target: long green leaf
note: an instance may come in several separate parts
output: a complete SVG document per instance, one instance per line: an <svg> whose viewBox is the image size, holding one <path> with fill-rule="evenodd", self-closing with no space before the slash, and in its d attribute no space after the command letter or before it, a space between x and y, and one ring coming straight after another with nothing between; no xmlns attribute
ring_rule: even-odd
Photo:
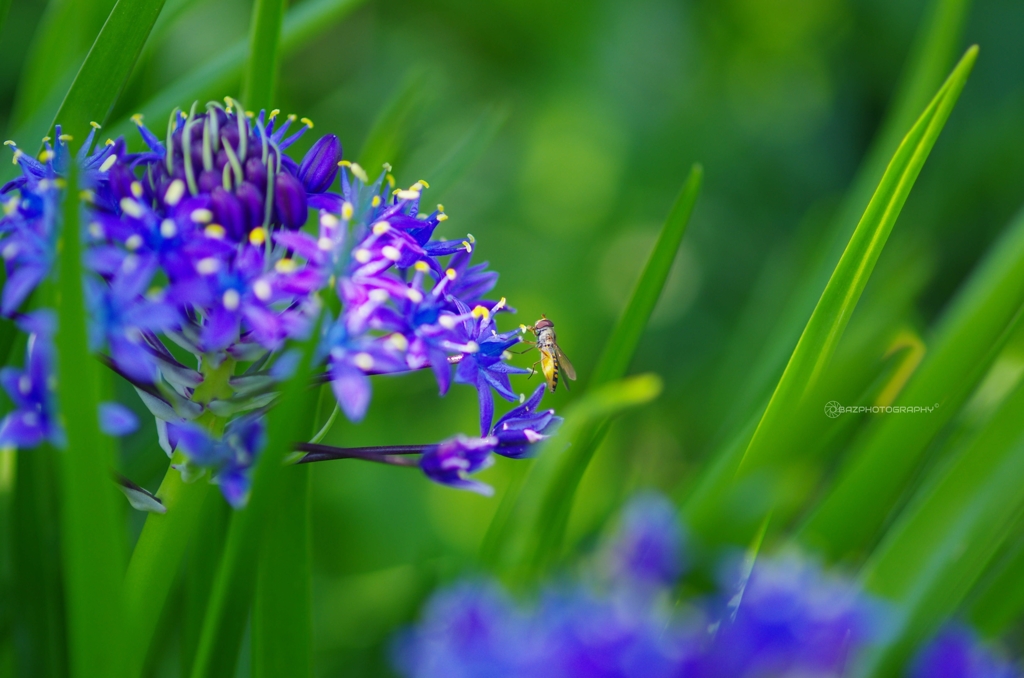
<svg viewBox="0 0 1024 678"><path fill-rule="evenodd" d="M717 386L715 403L732 409L726 430L730 435L733 426L742 424L770 396L803 328L873 193L903 137L941 83L960 46L960 39L971 0L932 0L926 11L903 73L882 123L861 163L835 215L826 223L816 227L815 232L825 229L820 245L800 261L808 261L799 279L779 292L784 296L785 305L771 316L770 323L758 324L749 341L736 340L724 363L733 369L724 370ZM760 303L755 294L752 303ZM735 379L738 372L743 379ZM751 309L752 315L760 309Z"/></svg>
<svg viewBox="0 0 1024 678"><path fill-rule="evenodd" d="M33 117L41 115L44 124L48 124L114 5L114 0L52 0L48 4L34 35L22 70L11 118L12 125L20 126Z"/></svg>
<svg viewBox="0 0 1024 678"><path fill-rule="evenodd" d="M279 47L282 22L285 11L285 0L255 0L253 10L250 32L248 58L243 80L241 101L250 110L272 109L274 103L278 66Z"/></svg>
<svg viewBox="0 0 1024 678"><path fill-rule="evenodd" d="M310 464L282 468L281 500L269 520L259 561L259 571L252 620L253 678L275 678L282 675L291 678L307 678L312 675L312 609L311 576L312 571Z"/></svg>
<svg viewBox="0 0 1024 678"><path fill-rule="evenodd" d="M694 207L702 183L703 171L699 164L694 164L669 214L628 302L621 315L589 380L586 398L590 397L589 389L596 388L603 392L602 386L622 378L628 369L640 340L666 281ZM570 442L570 452L560 456L558 471L545 472L539 480L532 472L528 481L532 492L534 487L543 487L542 493L526 500L523 511L533 511L532 520L515 519L517 523L527 526L529 541L520 553L519 572L526 577L536 577L559 556L578 486L607 431L608 417L591 419L589 427L572 428L561 434ZM487 536L482 554L485 559L494 560L494 545L505 540L513 504L520 500L517 493L507 493L496 515L503 522L494 522Z"/></svg>
<svg viewBox="0 0 1024 678"><path fill-rule="evenodd" d="M286 471L282 464L295 443L307 436L312 424L315 392L307 387L313 353L319 333L319 320L311 338L301 346L301 359L295 373L284 386L279 402L267 415L267 444L254 466L251 494L248 506L232 515L224 552L210 598L194 665L191 674L192 678L215 678L233 675L244 630L248 619L257 571L255 564L259 556L264 529L270 514L279 504Z"/></svg>
<svg viewBox="0 0 1024 678"><path fill-rule="evenodd" d="M652 374L631 377L592 389L572 405L558 434L543 443L524 483L522 494L507 497L514 504L510 516L506 510L505 522L491 524L496 536L488 535L484 542L505 544L507 561L515 578L528 581L537 575L541 567L548 564L548 554L558 550L572 503L561 501L557 494L558 488L572 494L579 480L577 476L585 465L581 463L579 442L607 422L608 418L625 410L651 401L661 392L661 379ZM526 526L514 531L509 528L512 524Z"/></svg>
<svg viewBox="0 0 1024 678"><path fill-rule="evenodd" d="M53 121L62 124L63 132L83 140L90 129L91 120L104 125L126 83L166 0L119 0L96 39Z"/></svg>
<svg viewBox="0 0 1024 678"><path fill-rule="evenodd" d="M21 639L16 648L15 664L17 676L66 676L67 672L65 613L62 598L57 490L58 451L46 445L42 448L18 451L13 508L14 573L15 583L12 594L14 634Z"/></svg>
<svg viewBox="0 0 1024 678"><path fill-rule="evenodd" d="M77 188L76 170L72 168L67 181L63 211L63 229L59 257L57 306L58 330L56 338L58 393L67 435L67 448L62 459L62 538L69 632L71 672L73 676L122 676L124 671L122 581L125 551L116 486L110 482L109 473L113 465L113 442L99 431L98 408L101 395L99 364L89 356L80 228L80 200Z"/></svg>
<svg viewBox="0 0 1024 678"><path fill-rule="evenodd" d="M127 663L129 676L140 675L147 652L174 581L174 577L190 537L194 532L210 485L205 478L189 484L184 483L178 470L169 468L156 495L168 510L165 514L148 513L143 530L133 551L124 581L127 627Z"/></svg>
<svg viewBox="0 0 1024 678"><path fill-rule="evenodd" d="M1002 637L1024 614L1024 577L1020 576L1024 569L1024 540L1020 540L1018 534L1018 542L1008 555L988 578L987 583L971 606L969 616L971 622L981 633L990 638Z"/></svg>
<svg viewBox="0 0 1024 678"><path fill-rule="evenodd" d="M1020 310L1024 302L1024 213L1022 209L1004 234L994 245L942 318L932 339L927 357L894 404L912 406L940 404L937 409L924 416L879 418L863 434L849 454L850 461L819 508L801 531L801 539L834 557L862 545L876 532L892 508L902 488L919 463L927 445L952 418L983 376L1000 348L1020 321Z"/></svg>
<svg viewBox="0 0 1024 678"><path fill-rule="evenodd" d="M862 574L866 589L896 603L894 624L895 633L870 653L860 670L861 675L894 676L917 644L929 636L954 611L978 579L1007 535L1024 503L1024 430L1024 383L1011 395L972 445L950 464L936 468L926 479L917 499L904 511L866 565Z"/></svg>
<svg viewBox="0 0 1024 678"><path fill-rule="evenodd" d="M832 357L895 222L915 181L957 100L977 56L977 47L972 47L966 53L941 89L909 132L895 154L808 321L740 463L738 472L747 474L772 462L794 449L786 436L792 420L804 405L804 396L813 389Z"/></svg>
<svg viewBox="0 0 1024 678"><path fill-rule="evenodd" d="M621 378L626 374L644 332L667 280L697 199L703 179L703 167L699 164L694 164L662 228L657 241L632 292L630 299L619 318L589 379L590 386L598 386Z"/></svg>
<svg viewBox="0 0 1024 678"><path fill-rule="evenodd" d="M190 535L188 547L182 567L183 598L180 625L181 640L180 647L180 664L183 668L182 675L187 675L195 660L202 632L207 606L224 550L229 520L233 510L218 492L208 492L201 510L199 523Z"/></svg>

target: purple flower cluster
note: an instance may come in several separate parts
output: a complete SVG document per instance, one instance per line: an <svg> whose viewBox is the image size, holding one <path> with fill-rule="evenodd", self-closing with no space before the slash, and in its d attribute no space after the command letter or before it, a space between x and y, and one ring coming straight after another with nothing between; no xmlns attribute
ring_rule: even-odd
<svg viewBox="0 0 1024 678"><path fill-rule="evenodd" d="M476 677L611 678L615 677L758 678L766 676L839 676L857 651L872 641L878 607L846 580L825 574L815 563L792 556L759 559L749 574L709 599L683 602L673 590L682 569L683 536L672 504L662 497L648 495L637 499L627 508L616 535L600 554L599 571L606 574L590 584L563 582L546 588L534 605L520 605L495 585L479 582L461 583L436 595L428 605L420 625L401 636L396 645L396 664L402 674L411 678Z"/></svg>
<svg viewBox="0 0 1024 678"><path fill-rule="evenodd" d="M431 368L444 395L453 379L476 388L480 405L480 437L461 436L424 449L421 466L430 479L483 492L487 488L467 476L489 464L491 452L520 458L559 421L550 410L537 412L543 388L527 401L513 390L508 376L527 371L508 365L510 347L521 340L518 331L499 333L496 316L510 310L503 299L488 299L498 275L473 262L474 238L434 239L434 231L447 217L442 208L420 209L426 180L398 190L388 165L372 182L363 167L345 160L337 136L325 135L297 163L285 151L313 125L305 118L294 132L295 116L244 112L233 99L226 104L173 112L163 139L134 118L146 148L131 153L121 137L93 149L98 124L72 158L69 137L59 129L37 160L13 147L23 175L1 188L0 249L7 274L0 309L34 336L23 372L5 371L4 383L17 407L4 421L0 444L22 447L62 440L52 395L52 331L30 312L32 294L52 271L59 234L63 178L72 162L79 164L91 350L133 385L156 420L162 448L188 473L209 470L233 505L242 505L247 495L249 469L265 441L261 415L278 397L278 386L291 367L286 341L307 339L321 318L317 355L342 411L354 422L363 418L371 398L371 376ZM521 405L494 424L494 393Z"/></svg>
<svg viewBox="0 0 1024 678"><path fill-rule="evenodd" d="M995 649L982 643L975 633L968 627L956 624L950 624L939 632L918 654L911 664L909 672L909 678L1014 678L1021 675L1005 657L1000 655Z"/></svg>

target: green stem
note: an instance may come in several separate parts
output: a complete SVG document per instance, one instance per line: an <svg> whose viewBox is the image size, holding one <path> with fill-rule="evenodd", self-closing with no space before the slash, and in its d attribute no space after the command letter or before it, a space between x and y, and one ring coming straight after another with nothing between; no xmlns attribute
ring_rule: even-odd
<svg viewBox="0 0 1024 678"><path fill-rule="evenodd" d="M278 66L278 58L282 23L285 11L285 0L255 0L253 9L249 43L249 53L243 81L242 96L242 103L251 110L270 109L274 100Z"/></svg>

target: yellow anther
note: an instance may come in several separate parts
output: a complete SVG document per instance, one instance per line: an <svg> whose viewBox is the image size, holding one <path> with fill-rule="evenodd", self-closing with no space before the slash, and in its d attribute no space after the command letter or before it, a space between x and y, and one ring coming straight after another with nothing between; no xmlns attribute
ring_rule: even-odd
<svg viewBox="0 0 1024 678"><path fill-rule="evenodd" d="M68 142L73 140L73 136L68 134L62 134L59 136L59 140L63 142Z"/></svg>
<svg viewBox="0 0 1024 678"><path fill-rule="evenodd" d="M46 143L50 142L52 140L50 136L44 136L41 140L41 142L45 144Z"/></svg>
<svg viewBox="0 0 1024 678"><path fill-rule="evenodd" d="M297 115L295 114L289 114L287 117L288 120L293 122L297 119Z"/></svg>
<svg viewBox="0 0 1024 678"><path fill-rule="evenodd" d="M423 185L422 186L429 189L430 187L429 183L425 180L421 179L416 183Z"/></svg>
<svg viewBox="0 0 1024 678"><path fill-rule="evenodd" d="M94 192L88 189L84 189L79 192L79 198L90 203L94 201L95 196Z"/></svg>
<svg viewBox="0 0 1024 678"><path fill-rule="evenodd" d="M467 241L462 241L461 245L467 252L468 253L472 253L472 248L471 244Z"/></svg>
<svg viewBox="0 0 1024 678"><path fill-rule="evenodd" d="M261 246L266 240L266 230L262 227L256 227L249 233L249 242L255 246Z"/></svg>
<svg viewBox="0 0 1024 678"><path fill-rule="evenodd" d="M440 212L444 212L445 210L444 205L439 203L438 205L437 203L437 211Z"/></svg>
<svg viewBox="0 0 1024 678"><path fill-rule="evenodd" d="M214 214L209 210L204 208L199 208L191 211L190 217L193 222L203 224L211 222Z"/></svg>
<svg viewBox="0 0 1024 678"><path fill-rule="evenodd" d="M501 297L498 303L493 307L492 312L496 312L504 308L507 302L505 297Z"/></svg>
<svg viewBox="0 0 1024 678"><path fill-rule="evenodd" d="M130 119L138 126L141 126L143 123L143 114L139 113L132 115Z"/></svg>
<svg viewBox="0 0 1024 678"><path fill-rule="evenodd" d="M270 120L274 120L280 113L280 109L275 109L270 112L269 117Z"/></svg>
<svg viewBox="0 0 1024 678"><path fill-rule="evenodd" d="M185 183L180 179L174 179L165 191L164 200L165 204L173 207L178 204L185 193Z"/></svg>
<svg viewBox="0 0 1024 678"><path fill-rule="evenodd" d="M204 228L204 233L208 238L219 240L224 238L226 234L226 231L223 226L215 223L211 223Z"/></svg>
<svg viewBox="0 0 1024 678"><path fill-rule="evenodd" d="M446 277L450 280L455 280L455 279L457 275L456 271L452 268L448 268L445 273Z"/></svg>
<svg viewBox="0 0 1024 678"><path fill-rule="evenodd" d="M100 172L106 172L115 164L117 160L117 155L112 154L107 157L101 165L99 169Z"/></svg>
<svg viewBox="0 0 1024 678"><path fill-rule="evenodd" d="M144 192L143 187L141 183L137 181L133 181L130 186L131 194L136 198L142 198Z"/></svg>
<svg viewBox="0 0 1024 678"><path fill-rule="evenodd" d="M43 162L47 162L55 157L55 153L50 150L43 150L39 155L39 160Z"/></svg>
<svg viewBox="0 0 1024 678"><path fill-rule="evenodd" d="M113 139L108 138L105 142L106 147L107 146L111 146L115 145L115 143Z"/></svg>
<svg viewBox="0 0 1024 678"><path fill-rule="evenodd" d="M297 269L297 264L291 258L283 258L275 264L275 269L278 273L285 274L293 272Z"/></svg>
<svg viewBox="0 0 1024 678"><path fill-rule="evenodd" d="M430 267L425 261L421 260L415 263L414 266L415 270L424 273L429 272Z"/></svg>
<svg viewBox="0 0 1024 678"><path fill-rule="evenodd" d="M490 310L483 306L477 305L472 311L472 317L477 318L483 317L486 323L490 321Z"/></svg>
<svg viewBox="0 0 1024 678"><path fill-rule="evenodd" d="M380 196L375 195L371 201L372 208L373 207L377 207L381 204L381 200Z"/></svg>
<svg viewBox="0 0 1024 678"><path fill-rule="evenodd" d="M449 215L442 213L440 214L439 214L437 218L438 222L442 222L447 220Z"/></svg>
<svg viewBox="0 0 1024 678"><path fill-rule="evenodd" d="M363 168L359 164L355 163L351 163L350 170L354 176L364 183L369 183L369 179L367 174Z"/></svg>
<svg viewBox="0 0 1024 678"><path fill-rule="evenodd" d="M16 143L12 140L7 140L3 142L5 146L12 147L16 147Z"/></svg>
<svg viewBox="0 0 1024 678"><path fill-rule="evenodd" d="M467 238L470 243L475 244L475 238L471 233L467 233Z"/></svg>
<svg viewBox="0 0 1024 678"><path fill-rule="evenodd" d="M20 149L15 149L12 160L12 164L18 164L18 162L23 153Z"/></svg>
<svg viewBox="0 0 1024 678"><path fill-rule="evenodd" d="M399 199L404 200L417 200L420 196L420 190L403 190L399 189L399 190L394 191L393 195L397 195Z"/></svg>
<svg viewBox="0 0 1024 678"><path fill-rule="evenodd" d="M233 99L229 96L225 96L223 99L225 103L230 108L233 104Z"/></svg>
<svg viewBox="0 0 1024 678"><path fill-rule="evenodd" d="M304 117L299 120L311 130L314 126L313 122L307 117Z"/></svg>
<svg viewBox="0 0 1024 678"><path fill-rule="evenodd" d="M354 208L350 202L347 201L343 203L341 213L343 219L347 221L351 219L354 212Z"/></svg>
<svg viewBox="0 0 1024 678"><path fill-rule="evenodd" d="M339 167L348 167L352 165L351 161L347 160L341 160L337 163Z"/></svg>
<svg viewBox="0 0 1024 678"><path fill-rule="evenodd" d="M388 183L391 188L395 188L396 182L392 174L388 173L387 175L386 173L386 179Z"/></svg>
<svg viewBox="0 0 1024 678"><path fill-rule="evenodd" d="M390 224L384 220L373 225L372 230L375 235L382 235L386 233L390 230Z"/></svg>
<svg viewBox="0 0 1024 678"><path fill-rule="evenodd" d="M386 162L382 164L382 167L385 171L386 172L390 173L392 170L392 166L390 163Z"/></svg>
<svg viewBox="0 0 1024 678"><path fill-rule="evenodd" d="M520 324L519 327L520 331L523 333L527 332L529 328L524 324Z"/></svg>
<svg viewBox="0 0 1024 678"><path fill-rule="evenodd" d="M90 124L93 128L98 130L102 128L102 126L98 123L94 121L90 121Z"/></svg>
<svg viewBox="0 0 1024 678"><path fill-rule="evenodd" d="M254 115L255 115L253 111L245 111L245 116L250 119L254 117Z"/></svg>

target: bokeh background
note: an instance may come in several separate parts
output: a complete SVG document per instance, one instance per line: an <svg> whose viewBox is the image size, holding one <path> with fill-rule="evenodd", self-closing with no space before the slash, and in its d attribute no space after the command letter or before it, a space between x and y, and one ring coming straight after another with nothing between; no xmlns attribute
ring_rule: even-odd
<svg viewBox="0 0 1024 678"><path fill-rule="evenodd" d="M653 485L680 499L699 463L741 423L758 390L747 377L792 289L823 251L823 234L883 118L927 9L924 0L647 0L576 2L537 0L368 0L342 22L284 59L279 82L279 108L314 120L317 132L339 134L347 157L370 166L389 160L400 185L428 179L427 200L443 203L449 216L441 235L477 237L477 255L502 273L497 290L519 313L504 319L508 329L546 314L556 322L562 346L585 381L691 163L703 162L706 182L682 248L632 369L662 374L666 390L654 404L619 418L586 475L571 521L572 542L586 543L633 489ZM480 543L515 462L502 459L481 477L498 488L494 499L432 485L417 472L350 461L319 464L314 473L314 600L317 671L322 676L387 676L388 642L438 583L474 569ZM1024 199L1024 40L1024 4L1010 0L976 0L965 25L963 45L981 44L978 64L895 229L867 293L890 299L894 322L921 329L931 323ZM117 109L124 113L247 34L251 3L245 0L171 0ZM476 426L475 392L464 386L439 399L431 374L376 379L370 414L359 426L341 422L324 442L361 445L431 442ZM14 80L26 58L39 58L32 34L48 12L42 0L14 0L0 39L0 126L16 127L19 98L47 95L17 91ZM145 429L124 446L124 468L135 481L155 489L167 462ZM397 132L367 147L373 129L385 123ZM574 395L561 389L548 402L564 408ZM519 378L516 389L530 391L536 382ZM171 659L160 670L176 676Z"/></svg>

